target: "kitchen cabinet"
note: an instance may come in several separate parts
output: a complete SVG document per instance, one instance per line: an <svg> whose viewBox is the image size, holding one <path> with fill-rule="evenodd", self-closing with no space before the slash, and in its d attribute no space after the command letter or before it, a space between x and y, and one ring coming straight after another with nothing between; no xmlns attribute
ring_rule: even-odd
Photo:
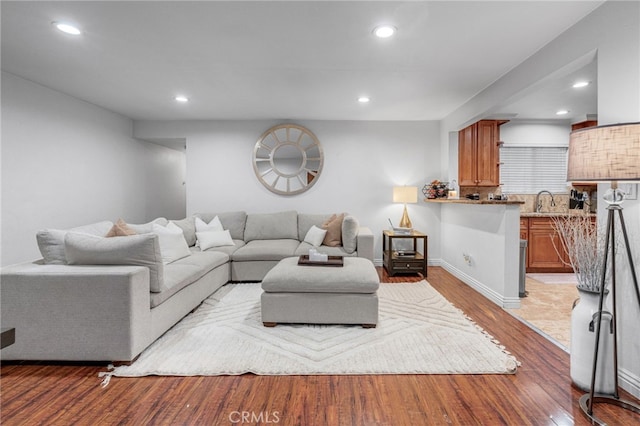
<svg viewBox="0 0 640 426"><path fill-rule="evenodd" d="M528 219L526 218L520 218L520 239L523 240L528 240Z"/></svg>
<svg viewBox="0 0 640 426"><path fill-rule="evenodd" d="M459 131L458 152L459 165L458 163L458 182L461 187L496 187L500 185L499 163L499 150L501 145L499 128L507 120L481 120Z"/></svg>
<svg viewBox="0 0 640 426"><path fill-rule="evenodd" d="M539 273L560 273L573 272L568 255L562 246L560 238L553 226L553 219L550 217L521 217L520 224L520 237L527 240L527 263L526 272Z"/></svg>
<svg viewBox="0 0 640 426"><path fill-rule="evenodd" d="M533 217L529 218L528 237L528 272L572 272L572 268L564 263L568 261L568 257L563 247L559 236L553 227L553 220L548 217Z"/></svg>

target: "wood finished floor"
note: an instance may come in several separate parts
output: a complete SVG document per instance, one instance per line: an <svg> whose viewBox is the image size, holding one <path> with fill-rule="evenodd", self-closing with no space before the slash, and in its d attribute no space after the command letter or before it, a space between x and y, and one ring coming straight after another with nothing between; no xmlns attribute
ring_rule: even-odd
<svg viewBox="0 0 640 426"><path fill-rule="evenodd" d="M369 376L258 376L113 378L107 388L101 388L98 373L106 369L101 365L4 364L0 371L0 424L7 425L211 425L238 424L333 425L590 425L576 402L583 393L572 387L569 377L569 355L441 268L429 267L427 280L442 294L503 344L522 364L515 375L391 375ZM640 424L640 417L618 407L597 405L595 414L615 425ZM383 282L417 281L421 278L405 277L389 277L379 268Z"/></svg>

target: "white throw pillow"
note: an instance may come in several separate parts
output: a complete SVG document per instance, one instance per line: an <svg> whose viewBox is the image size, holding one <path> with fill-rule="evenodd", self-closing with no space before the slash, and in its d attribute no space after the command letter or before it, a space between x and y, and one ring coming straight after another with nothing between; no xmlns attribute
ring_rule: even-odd
<svg viewBox="0 0 640 426"><path fill-rule="evenodd" d="M215 216L208 224L198 217L195 218L195 224L196 232L220 231L223 231L223 227L220 220L218 216Z"/></svg>
<svg viewBox="0 0 640 426"><path fill-rule="evenodd" d="M322 243L327 232L327 229L322 229L314 225L309 229L304 239L304 242L307 242L315 247L319 247Z"/></svg>
<svg viewBox="0 0 640 426"><path fill-rule="evenodd" d="M190 255L191 253L184 237L182 229L173 223L169 223L166 227L153 223L153 233L158 235L161 255L164 264L167 264Z"/></svg>
<svg viewBox="0 0 640 426"><path fill-rule="evenodd" d="M213 247L229 246L233 246L235 245L231 237L229 230L224 230L221 231L196 232L197 239L201 250L206 250Z"/></svg>

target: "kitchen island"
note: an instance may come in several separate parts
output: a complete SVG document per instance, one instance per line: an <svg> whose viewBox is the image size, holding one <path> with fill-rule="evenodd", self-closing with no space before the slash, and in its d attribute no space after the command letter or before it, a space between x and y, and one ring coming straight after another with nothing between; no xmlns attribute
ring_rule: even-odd
<svg viewBox="0 0 640 426"><path fill-rule="evenodd" d="M520 220L520 206L524 202L512 200L425 199L426 203L436 206L440 209L441 225L441 266L495 303L505 308L520 308L519 292Z"/></svg>

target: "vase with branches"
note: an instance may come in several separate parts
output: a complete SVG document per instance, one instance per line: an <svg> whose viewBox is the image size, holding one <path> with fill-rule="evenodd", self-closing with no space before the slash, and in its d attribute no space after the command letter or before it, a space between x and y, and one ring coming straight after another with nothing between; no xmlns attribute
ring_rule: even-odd
<svg viewBox="0 0 640 426"><path fill-rule="evenodd" d="M597 224L588 216L579 216L552 216L553 226L559 237L559 245L553 240L554 247L560 258L564 258L561 253L566 252L570 262L562 261L572 267L577 279L579 289L599 293L604 265L604 253L599 248L604 239L603 232L598 232Z"/></svg>
<svg viewBox="0 0 640 426"><path fill-rule="evenodd" d="M611 323L611 313L602 312L602 318L598 317L598 303L605 265L602 247L606 233L599 231L596 223L589 216L553 216L553 226L559 237L560 242L557 246L554 239L554 247L558 253L566 252L569 259L568 265L574 270L578 283L577 287L580 297L573 305L571 317L570 360L570 375L574 384L584 390L589 390L593 360L593 348L595 344L594 321L601 321L600 338L601 344L598 357L599 372L612 371L613 359L610 349L613 342ZM615 382L611 375L600 374L595 383L595 389L600 393L611 393L615 388ZM605 294L609 292L605 289Z"/></svg>

